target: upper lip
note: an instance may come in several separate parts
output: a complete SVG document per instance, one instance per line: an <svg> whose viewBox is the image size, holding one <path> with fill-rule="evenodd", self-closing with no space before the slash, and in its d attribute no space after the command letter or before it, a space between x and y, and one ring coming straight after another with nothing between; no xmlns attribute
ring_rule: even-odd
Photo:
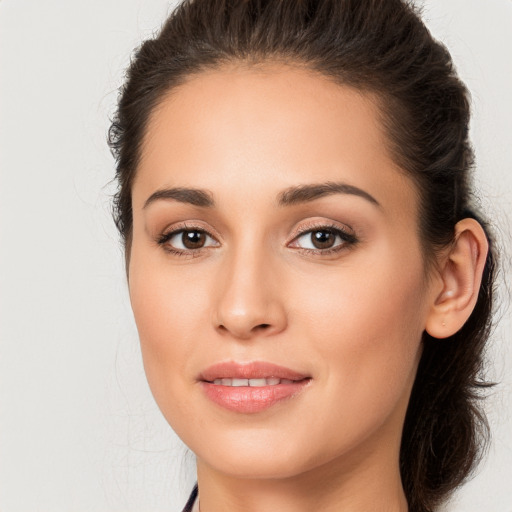
<svg viewBox="0 0 512 512"><path fill-rule="evenodd" d="M227 362L221 362L213 365L207 368L200 373L198 380L212 382L216 379L229 378L251 379L264 378L277 378L298 381L310 377L300 372L269 362L260 361L240 363L232 361Z"/></svg>

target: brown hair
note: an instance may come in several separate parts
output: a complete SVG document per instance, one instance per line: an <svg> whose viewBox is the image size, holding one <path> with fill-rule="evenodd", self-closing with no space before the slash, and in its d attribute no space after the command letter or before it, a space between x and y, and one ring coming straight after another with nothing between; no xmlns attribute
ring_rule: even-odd
<svg viewBox="0 0 512 512"><path fill-rule="evenodd" d="M168 91L182 83L191 75L229 63L287 62L320 73L336 82L376 94L381 100L381 114L396 161L415 182L420 195L420 231L427 263L432 262L437 250L453 242L455 223L466 217L476 218L489 231L472 204L470 181L474 155L468 140L469 104L468 92L456 75L449 53L443 45L434 40L412 5L402 0L185 0L173 12L156 38L145 41L135 54L120 94L117 112L109 133L109 143L117 162L118 191L114 201L114 217L129 256L132 227L131 188L141 154L141 147L149 116ZM486 384L481 378L483 349L490 332L494 275L494 251L491 243L477 303L470 318L458 333L441 342L424 333L423 352L405 420L400 455L401 476L411 512L429 512L435 510L470 473L485 445L487 425L478 403Z"/></svg>

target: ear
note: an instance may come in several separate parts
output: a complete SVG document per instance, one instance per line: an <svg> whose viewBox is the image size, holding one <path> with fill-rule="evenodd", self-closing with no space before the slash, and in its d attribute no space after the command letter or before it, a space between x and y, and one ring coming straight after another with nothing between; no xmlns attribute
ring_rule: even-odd
<svg viewBox="0 0 512 512"><path fill-rule="evenodd" d="M455 240L448 253L443 255L435 285L433 289L432 302L427 318L425 329L433 338L445 338L451 336L460 330L471 314L477 301L488 250L488 241L482 226L474 219L467 218L458 222L455 227Z"/></svg>

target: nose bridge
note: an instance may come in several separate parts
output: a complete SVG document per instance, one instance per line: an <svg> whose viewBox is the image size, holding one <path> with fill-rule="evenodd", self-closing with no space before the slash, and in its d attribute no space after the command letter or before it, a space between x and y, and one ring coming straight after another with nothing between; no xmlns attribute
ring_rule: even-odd
<svg viewBox="0 0 512 512"><path fill-rule="evenodd" d="M286 317L283 304L277 288L276 264L270 250L261 243L257 244L252 236L252 240L242 241L229 251L224 261L222 270L219 274L219 292L216 302L215 322L217 329L227 332L238 338L249 338L255 334L264 332L267 334L279 332L286 324Z"/></svg>

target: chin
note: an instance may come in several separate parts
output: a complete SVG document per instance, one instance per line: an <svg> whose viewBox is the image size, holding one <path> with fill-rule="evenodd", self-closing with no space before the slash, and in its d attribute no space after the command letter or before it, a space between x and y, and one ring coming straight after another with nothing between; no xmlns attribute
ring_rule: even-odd
<svg viewBox="0 0 512 512"><path fill-rule="evenodd" d="M195 454L199 462L208 466L218 472L235 478L252 479L285 479L294 477L327 463L333 456L334 451L331 446L318 447L313 453L309 448L316 448L311 446L311 441L305 433L295 430L294 435L290 436L290 426L287 430L279 429L274 430L253 428L249 430L239 429L223 430L216 435L211 431L209 436L203 435L199 442L197 437L186 443Z"/></svg>
<svg viewBox="0 0 512 512"><path fill-rule="evenodd" d="M244 454L237 454L234 448L230 453L217 457L211 457L213 460L203 460L198 454L198 458L217 471L233 478L271 480L279 480L291 478L298 475L306 472L315 466L306 464L306 461L298 457L290 457L278 451L271 453L272 454L258 450Z"/></svg>

